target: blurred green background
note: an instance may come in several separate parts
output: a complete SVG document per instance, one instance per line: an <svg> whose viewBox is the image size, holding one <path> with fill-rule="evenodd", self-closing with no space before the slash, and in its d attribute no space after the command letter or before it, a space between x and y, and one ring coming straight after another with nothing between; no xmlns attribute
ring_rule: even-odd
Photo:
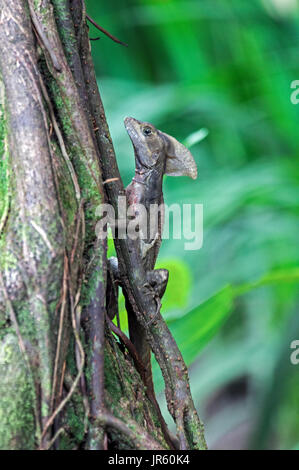
<svg viewBox="0 0 299 470"><path fill-rule="evenodd" d="M99 24L129 44L128 48L117 45L104 36L91 43L96 70L121 172L126 185L132 179L134 165L133 151L122 120L127 115L151 122L180 141L190 143L190 135L202 129L208 129L208 135L202 140L194 143L191 150L198 164L199 178L195 182L185 178L165 178L165 199L167 203L202 203L204 207L204 245L200 251L184 251L184 240L164 240L158 265L170 268L170 283L163 302L163 311L190 368L191 384L195 402L205 423L208 445L213 449L271 448L286 449L299 448L299 367L290 364L290 342L299 338L299 254L298 243L299 221L299 107L291 103L291 82L299 78L299 6L296 0L128 0L86 0L87 11ZM156 385L164 411L163 382L154 364ZM99 36L97 30L91 25L90 37Z"/></svg>

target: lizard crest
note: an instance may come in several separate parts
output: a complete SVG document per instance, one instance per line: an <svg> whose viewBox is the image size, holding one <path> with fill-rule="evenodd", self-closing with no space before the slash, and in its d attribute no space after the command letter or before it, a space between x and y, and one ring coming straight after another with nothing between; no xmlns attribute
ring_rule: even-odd
<svg viewBox="0 0 299 470"><path fill-rule="evenodd" d="M163 174L174 176L188 176L193 179L197 179L197 167L193 157L190 151L173 137L157 129L151 124L147 122L143 122L128 116L124 121L126 129L131 140L135 151L136 169L139 171L145 171L155 168Z"/></svg>

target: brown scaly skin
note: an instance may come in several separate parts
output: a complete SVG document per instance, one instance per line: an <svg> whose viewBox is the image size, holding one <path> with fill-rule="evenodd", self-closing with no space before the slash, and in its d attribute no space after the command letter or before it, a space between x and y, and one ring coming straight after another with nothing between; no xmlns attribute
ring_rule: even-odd
<svg viewBox="0 0 299 470"><path fill-rule="evenodd" d="M197 167L190 152L174 138L158 130L152 124L129 117L125 119L125 126L133 145L135 153L135 175L131 183L126 189L127 202L133 218L139 215L138 205L142 205L146 209L147 227L147 233L140 232L140 251L149 284L155 292L158 307L167 285L168 277L168 271L164 269L154 270L155 265L161 243L164 213L163 206L164 202L162 185L164 173L171 176L188 176L195 180L197 176ZM151 366L151 351L144 328L140 325L127 299L126 306L128 313L128 317L130 338L143 365L142 377L147 389L147 393L157 408L163 427L164 435L170 436L155 397ZM152 227L152 232L149 231L150 223L150 206L155 204L161 208L158 217L158 223ZM177 447L176 438L168 437L168 441L171 447ZM115 262L110 265L111 276L116 279ZM114 316L112 311L110 318Z"/></svg>
<svg viewBox="0 0 299 470"><path fill-rule="evenodd" d="M143 123L132 118L125 118L125 125L134 147L135 155L135 175L131 183L126 190L128 205L132 210L133 213L138 213L137 205L140 204L144 206L148 215L147 219L149 228L149 212L151 203L159 205L163 204L162 182L166 164L165 141L160 133L150 123ZM168 272L164 269L162 279L159 279L160 270L153 271L161 243L162 221L164 215L160 213L158 226L156 228L156 233L152 233L152 239L148 234L144 234L145 239L140 241L140 248L145 270L151 273L154 282L158 286L162 283L166 286L168 278ZM134 313L129 313L129 327L130 337L145 367L145 376L147 389L154 393L151 368L151 352L144 329L137 322Z"/></svg>
<svg viewBox="0 0 299 470"><path fill-rule="evenodd" d="M140 248L145 270L147 271L148 282L156 292L158 305L165 291L168 279L168 271L164 269L154 270L155 265L161 243L164 213L163 208L164 203L162 186L164 173L176 176L185 175L195 179L197 175L197 169L191 153L181 144L172 137L156 129L152 124L139 121L133 118L125 118L125 126L133 145L135 153L135 175L131 183L126 190L128 205L134 214L138 214L138 203L145 207L147 215L147 232L140 240ZM129 305L129 327L130 337L145 368L145 383L152 396L155 396L151 368L151 351L144 328L139 324ZM157 225L149 235L150 219L150 208L152 204L162 205Z"/></svg>

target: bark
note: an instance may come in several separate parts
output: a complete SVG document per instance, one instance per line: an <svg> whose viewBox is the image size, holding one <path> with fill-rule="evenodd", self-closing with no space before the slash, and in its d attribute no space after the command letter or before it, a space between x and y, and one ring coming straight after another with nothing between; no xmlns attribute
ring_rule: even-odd
<svg viewBox="0 0 299 470"><path fill-rule="evenodd" d="M127 348L115 338L106 321L107 260L105 242L96 238L96 207L108 197L114 203L117 195L108 188L104 195L103 182L111 173L119 179L118 194L123 192L103 107L97 89L90 51L84 4L81 0L15 0L11 2L0 0L0 319L0 449L135 449L168 449L159 414L147 394L135 361ZM184 405L179 416L172 403L173 415L178 425L186 428L181 439L186 447L204 447L202 433L192 399L184 393L188 380L185 369L166 363L163 350L156 344L162 334L175 353L178 364L183 360L165 324L159 333L154 322L149 332L152 347L162 368L171 401L183 393ZM136 260L137 269L132 269L134 279L124 281L138 318L143 307L140 303L142 276L138 255L127 257L128 246L119 247L116 241L120 262L129 269ZM149 300L147 311L153 316L153 301Z"/></svg>

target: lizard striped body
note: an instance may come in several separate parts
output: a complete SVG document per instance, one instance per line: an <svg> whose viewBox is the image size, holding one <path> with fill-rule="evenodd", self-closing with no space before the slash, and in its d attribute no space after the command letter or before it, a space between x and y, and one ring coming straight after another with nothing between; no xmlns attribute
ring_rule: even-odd
<svg viewBox="0 0 299 470"><path fill-rule="evenodd" d="M164 174L175 176L185 175L195 179L197 175L197 167L190 152L174 138L156 129L152 124L141 122L132 118L125 118L125 126L134 147L136 168L134 178L126 190L128 205L133 215L138 218L141 204L145 209L147 231L140 230L140 251L144 268L147 273L149 282L160 299L164 295L168 279L168 271L164 269L154 270L155 265L161 243L163 226L164 210L163 188L162 187ZM147 340L145 330L138 322L134 313L129 310L129 329L130 337L140 357L145 368L146 387L154 394L151 367L151 350ZM151 205L155 205L161 209L155 221L150 220L150 211Z"/></svg>

